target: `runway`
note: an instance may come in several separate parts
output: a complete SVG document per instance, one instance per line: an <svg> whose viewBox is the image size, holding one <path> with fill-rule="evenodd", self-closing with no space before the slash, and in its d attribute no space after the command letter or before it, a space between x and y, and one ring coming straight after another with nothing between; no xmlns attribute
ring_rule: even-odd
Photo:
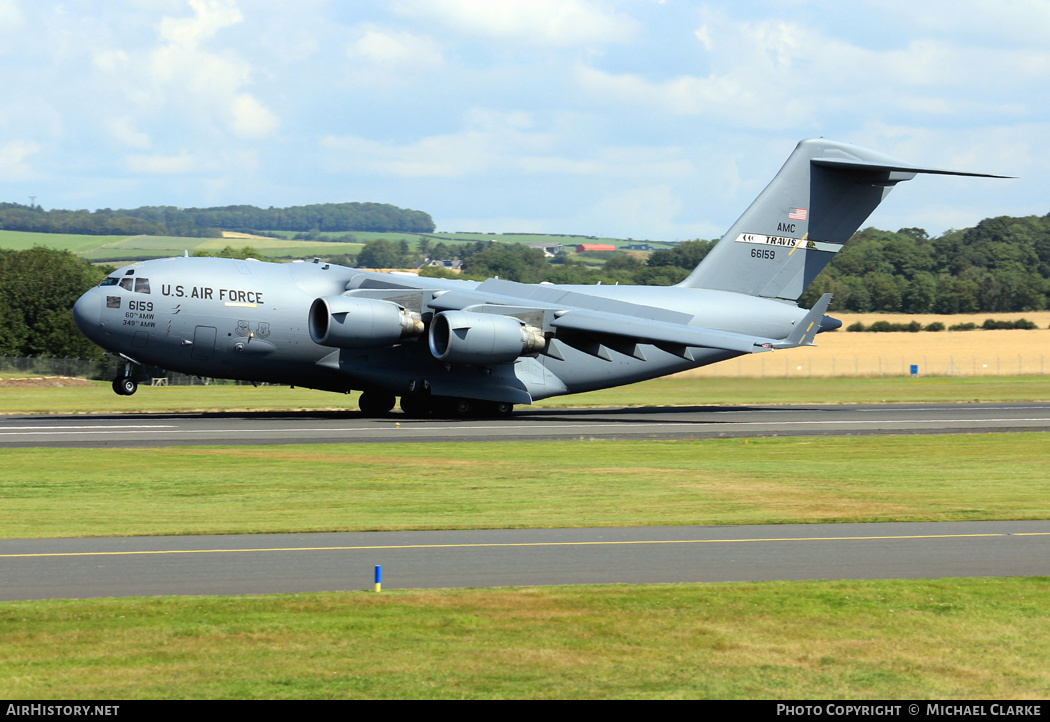
<svg viewBox="0 0 1050 722"><path fill-rule="evenodd" d="M355 412L269 412L178 414L145 414L3 417L0 421L0 447L139 447L214 444L387 443L596 439L699 439L725 437L962 433L1050 431L1050 402L1012 403L685 407L596 409L520 409L509 419L443 420L412 420L397 412L380 419L367 419Z"/></svg>
<svg viewBox="0 0 1050 722"><path fill-rule="evenodd" d="M626 583L660 583L781 580L919 578L1050 575L1050 519L1041 521L616 528L353 533L20 540L0 540L0 600L176 595L238 595L372 589L374 565L382 565L384 589Z"/></svg>

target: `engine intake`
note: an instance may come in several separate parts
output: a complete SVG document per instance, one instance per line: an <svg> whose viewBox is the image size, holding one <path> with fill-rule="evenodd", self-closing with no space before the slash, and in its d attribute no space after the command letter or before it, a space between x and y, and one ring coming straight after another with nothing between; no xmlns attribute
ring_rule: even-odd
<svg viewBox="0 0 1050 722"><path fill-rule="evenodd" d="M436 315L431 325L429 335L429 347L434 357L446 363L483 365L510 362L525 354L541 352L546 346L546 340L541 329L526 325L516 317L461 311L446 311Z"/></svg>
<svg viewBox="0 0 1050 722"><path fill-rule="evenodd" d="M386 301L345 296L330 296L315 299L310 308L308 324L311 338L317 344L341 348L364 348L389 346L406 339L422 335L424 326L419 316L408 311L395 304Z"/></svg>

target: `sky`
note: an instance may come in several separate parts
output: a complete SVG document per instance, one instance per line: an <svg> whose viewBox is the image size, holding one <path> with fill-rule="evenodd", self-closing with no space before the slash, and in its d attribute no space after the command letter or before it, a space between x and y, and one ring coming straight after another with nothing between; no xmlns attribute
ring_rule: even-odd
<svg viewBox="0 0 1050 722"><path fill-rule="evenodd" d="M0 201L79 209L249 204L264 207L352 201L389 203L430 213L440 231L565 233L656 240L719 238L771 179L800 139L821 136L865 146L918 165L1017 176L1011 180L922 176L898 186L868 222L880 228L922 227L933 234L974 225L986 216L1050 214L1050 42L1050 4L1044 0L908 0L687 2L679 0L294 0L0 0Z"/></svg>

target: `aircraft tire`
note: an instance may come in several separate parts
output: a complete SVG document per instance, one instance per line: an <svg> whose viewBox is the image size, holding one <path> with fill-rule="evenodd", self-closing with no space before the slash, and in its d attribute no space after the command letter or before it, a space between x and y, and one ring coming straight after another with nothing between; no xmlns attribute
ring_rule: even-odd
<svg viewBox="0 0 1050 722"><path fill-rule="evenodd" d="M361 394L359 401L359 407L362 413L368 417L382 417L392 410L395 404L395 395L382 392L372 391L367 391Z"/></svg>
<svg viewBox="0 0 1050 722"><path fill-rule="evenodd" d="M138 384L133 378L129 376L114 378L113 385L113 391L119 395L131 396L137 391Z"/></svg>
<svg viewBox="0 0 1050 722"><path fill-rule="evenodd" d="M400 403L401 409L405 415L411 418L425 418L431 415L431 407L430 400L422 395L416 394L406 394L401 396Z"/></svg>
<svg viewBox="0 0 1050 722"><path fill-rule="evenodd" d="M468 418L478 415L483 403L475 400L455 397L432 397L431 402L432 416L449 419Z"/></svg>
<svg viewBox="0 0 1050 722"><path fill-rule="evenodd" d="M448 409L448 415L453 418L467 418L476 415L476 407L478 402L469 399L457 398L452 398L447 405Z"/></svg>
<svg viewBox="0 0 1050 722"><path fill-rule="evenodd" d="M509 402L474 401L475 408L474 415L483 417L498 418L503 418L508 417L512 414L514 405Z"/></svg>

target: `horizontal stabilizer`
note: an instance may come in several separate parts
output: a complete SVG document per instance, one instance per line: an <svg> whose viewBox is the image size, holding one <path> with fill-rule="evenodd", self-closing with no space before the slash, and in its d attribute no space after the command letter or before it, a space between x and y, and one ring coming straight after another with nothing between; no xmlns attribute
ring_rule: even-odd
<svg viewBox="0 0 1050 722"><path fill-rule="evenodd" d="M832 293L826 293L819 300L784 341L773 344L773 348L779 349L813 345L813 339L820 330L823 318L832 299Z"/></svg>
<svg viewBox="0 0 1050 722"><path fill-rule="evenodd" d="M1007 179L1013 177L993 174L919 167L903 163L897 163L893 164L881 162L872 162L857 160L849 160L838 158L815 158L811 161L813 165L831 168L877 172L898 172L916 174L951 175L958 176L981 177Z"/></svg>

